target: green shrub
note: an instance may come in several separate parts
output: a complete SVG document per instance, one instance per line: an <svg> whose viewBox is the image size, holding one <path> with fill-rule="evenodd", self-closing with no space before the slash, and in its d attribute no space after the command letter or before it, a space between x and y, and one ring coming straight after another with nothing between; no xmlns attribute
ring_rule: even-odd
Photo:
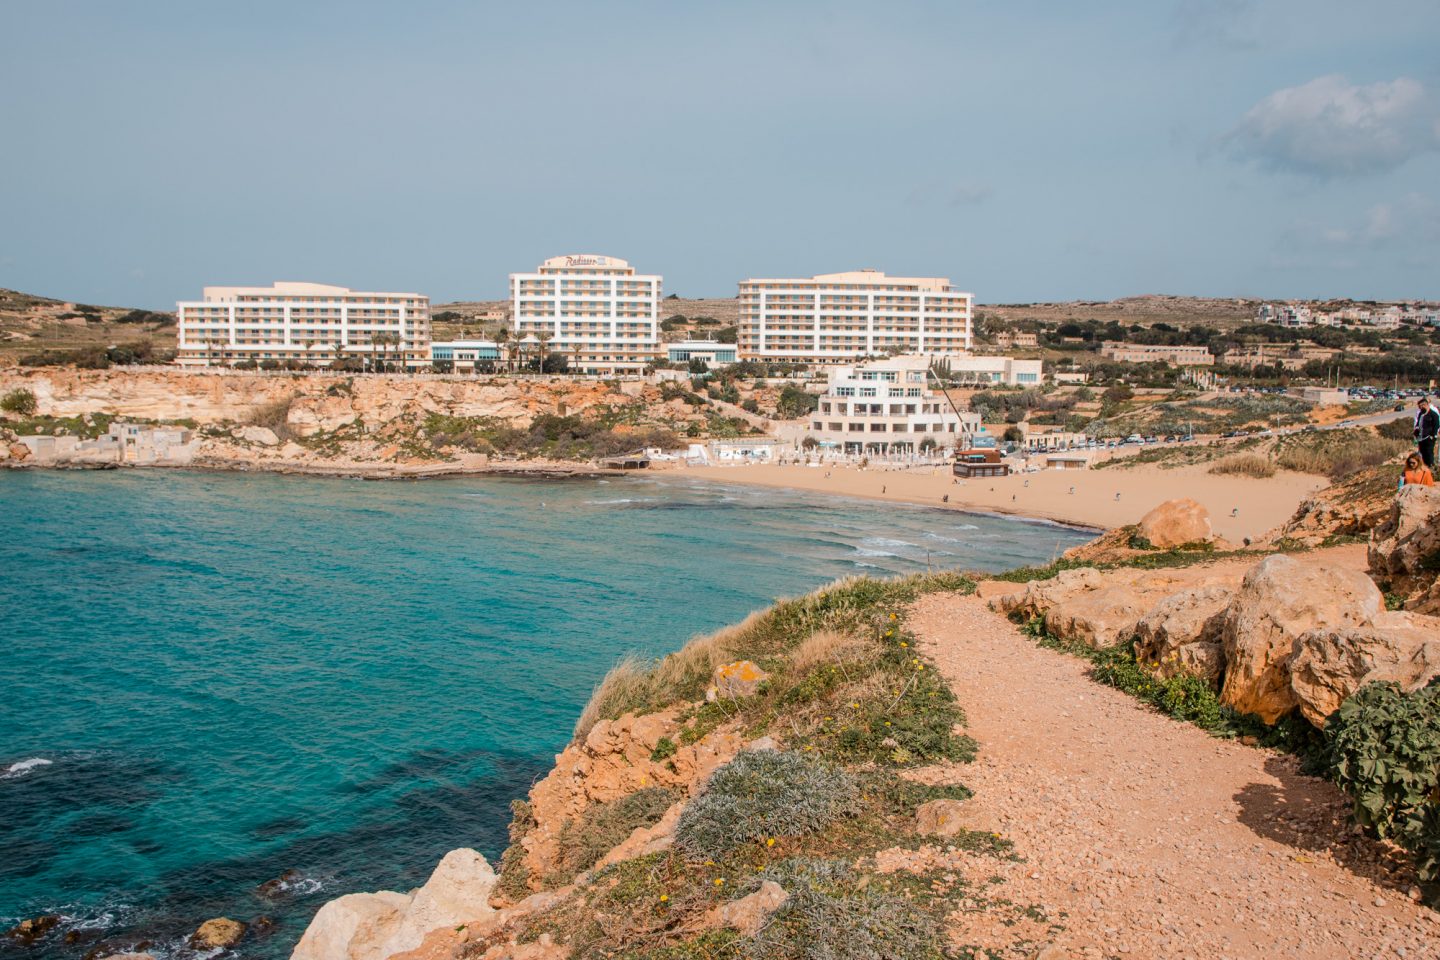
<svg viewBox="0 0 1440 960"><path fill-rule="evenodd" d="M938 958L944 956L941 926L936 915L911 898L870 886L870 877L858 873L845 861L792 857L760 872L750 883L756 890L766 879L775 881L791 895L753 939L742 943L745 957L755 960L880 960Z"/></svg>
<svg viewBox="0 0 1440 960"><path fill-rule="evenodd" d="M26 417L34 416L37 409L37 401L33 392L25 388L18 388L6 394L0 401L0 410Z"/></svg>
<svg viewBox="0 0 1440 960"><path fill-rule="evenodd" d="M559 838L559 863L563 877L547 878L547 881L567 881L575 874L590 868L608 852L628 837L635 829L654 825L681 796L675 789L651 786L614 800L591 805L578 818L566 822Z"/></svg>
<svg viewBox="0 0 1440 960"><path fill-rule="evenodd" d="M1428 688L1407 695L1394 683L1369 684L1345 701L1328 723L1326 732L1331 754L1331 776L1354 801L1353 814L1357 822L1383 837L1392 838L1415 856L1422 882L1440 885L1440 683L1432 682Z"/></svg>
<svg viewBox="0 0 1440 960"><path fill-rule="evenodd" d="M820 830L857 810L859 791L857 781L844 769L824 762L807 760L798 753L770 750L746 751L714 772L701 795L689 803L681 815L676 832L676 845L693 857L719 858L736 846L773 837L801 836Z"/></svg>

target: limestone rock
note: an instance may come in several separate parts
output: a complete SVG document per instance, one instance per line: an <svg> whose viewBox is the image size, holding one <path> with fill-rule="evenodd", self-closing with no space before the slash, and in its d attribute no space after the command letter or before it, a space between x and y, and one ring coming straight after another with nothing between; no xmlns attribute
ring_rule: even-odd
<svg viewBox="0 0 1440 960"><path fill-rule="evenodd" d="M154 941L142 935L133 935L106 939L97 944L84 954L84 960L110 960L121 957L131 958L153 956L147 952L155 945Z"/></svg>
<svg viewBox="0 0 1440 960"><path fill-rule="evenodd" d="M733 928L746 937L753 937L762 929L771 915L788 901L790 895L777 882L766 880L758 890L746 896L727 903L715 909L707 919L714 926Z"/></svg>
<svg viewBox="0 0 1440 960"><path fill-rule="evenodd" d="M720 666L715 670L712 686L707 694L707 699L714 700L718 698L733 699L750 696L758 692L760 685L769 679L769 674L752 661L742 660Z"/></svg>
<svg viewBox="0 0 1440 960"><path fill-rule="evenodd" d="M916 810L916 830L920 835L949 837L957 835L966 829L965 823L966 811L964 801L952 799L937 799L921 804Z"/></svg>
<svg viewBox="0 0 1440 960"><path fill-rule="evenodd" d="M35 943L59 925L61 919L58 915L48 914L24 920L6 932L6 936L27 945Z"/></svg>
<svg viewBox="0 0 1440 960"><path fill-rule="evenodd" d="M1392 680L1408 691L1422 687L1432 678L1440 675L1440 618L1404 613L1383 613L1370 626L1312 631L1300 636L1290 667L1292 689L1304 716L1320 728L1343 701L1368 683Z"/></svg>
<svg viewBox="0 0 1440 960"><path fill-rule="evenodd" d="M276 446L280 443L280 439L274 431L265 426L245 426L238 431L240 439L265 446Z"/></svg>
<svg viewBox="0 0 1440 960"><path fill-rule="evenodd" d="M256 891L260 896L270 899L286 896L304 879L300 871L293 869L288 869L279 876L257 886Z"/></svg>
<svg viewBox="0 0 1440 960"><path fill-rule="evenodd" d="M1139 525L1139 533L1157 549L1170 549L1186 545L1210 542L1213 534L1209 513L1205 507L1193 499L1183 498L1165 502L1155 507L1142 518Z"/></svg>
<svg viewBox="0 0 1440 960"><path fill-rule="evenodd" d="M1373 531L1368 553L1369 568L1376 578L1386 582L1388 588L1406 597L1406 609L1427 613L1440 613L1440 588L1436 588L1437 562L1440 558L1440 487L1409 486L1401 489L1394 498L1387 520Z"/></svg>
<svg viewBox="0 0 1440 960"><path fill-rule="evenodd" d="M189 939L190 946L200 950L221 949L228 949L236 945L244 936L247 927L244 923L227 918L214 918L203 923Z"/></svg>
<svg viewBox="0 0 1440 960"><path fill-rule="evenodd" d="M1367 627L1384 609L1384 599L1373 582L1362 573L1275 554L1250 569L1227 612L1222 637L1226 673L1220 700L1242 713L1254 713L1267 723L1273 723L1299 704L1290 683L1289 662L1299 636L1313 630Z"/></svg>
<svg viewBox="0 0 1440 960"><path fill-rule="evenodd" d="M590 869L577 878L577 882L610 865L631 859L656 853L669 848L673 845L674 833L685 804L683 801L671 805L657 822L649 826L635 828L628 837L610 850Z"/></svg>
<svg viewBox="0 0 1440 960"><path fill-rule="evenodd" d="M383 891L376 893L358 893L346 895L330 901L322 906L311 921L291 955L291 960L377 960L381 943L392 931L411 898L405 894Z"/></svg>
<svg viewBox="0 0 1440 960"><path fill-rule="evenodd" d="M600 720L590 729L582 741L568 745L556 758L555 768L531 790L529 800L533 824L519 841L524 851L523 865L532 879L532 889L538 889L538 879L554 872L559 867L560 837L566 823L579 817L591 804L613 800L649 786L673 787L688 793L742 749L746 743L730 726L717 729L693 744L682 743L677 708L650 714L625 714L614 720ZM676 752L660 761L650 759L662 736L677 744Z"/></svg>
<svg viewBox="0 0 1440 960"><path fill-rule="evenodd" d="M425 884L416 891L404 910L394 930L384 942L380 958L419 947L427 932L442 927L452 927L458 924L484 920L496 912L489 902L490 895L497 881L497 877L490 865L482 855L472 849L462 848L447 853Z"/></svg>
<svg viewBox="0 0 1440 960"><path fill-rule="evenodd" d="M1166 678L1182 674L1197 676L1217 686L1223 667L1222 636L1226 610L1235 591L1229 587L1216 585L1183 591L1163 600L1137 623L1135 649L1137 660L1150 665L1157 675Z"/></svg>
<svg viewBox="0 0 1440 960"><path fill-rule="evenodd" d="M28 446L22 443L16 442L9 444L8 449L10 458L18 462L26 460L30 455L30 450Z"/></svg>

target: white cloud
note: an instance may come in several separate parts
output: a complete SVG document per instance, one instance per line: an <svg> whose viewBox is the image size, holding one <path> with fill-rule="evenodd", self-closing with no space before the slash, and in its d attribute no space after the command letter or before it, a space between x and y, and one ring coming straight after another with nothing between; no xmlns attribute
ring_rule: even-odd
<svg viewBox="0 0 1440 960"><path fill-rule="evenodd" d="M1250 109L1226 139L1238 155L1274 169L1293 171L1324 177L1363 174L1391 169L1418 155L1440 148L1440 112L1434 98L1419 81L1407 77L1366 85L1352 84L1341 75L1328 75L1298 86L1275 91Z"/></svg>

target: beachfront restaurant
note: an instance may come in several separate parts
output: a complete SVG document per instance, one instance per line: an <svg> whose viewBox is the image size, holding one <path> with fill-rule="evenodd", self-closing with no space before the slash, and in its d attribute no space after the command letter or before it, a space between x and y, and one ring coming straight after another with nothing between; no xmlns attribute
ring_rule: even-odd
<svg viewBox="0 0 1440 960"><path fill-rule="evenodd" d="M712 462L729 463L771 463L775 462L781 447L785 441L774 437L747 437L749 438L717 439L710 441L709 454Z"/></svg>
<svg viewBox="0 0 1440 960"><path fill-rule="evenodd" d="M478 365L483 369L485 364L498 364L501 358L499 345L495 341L485 340L458 340L442 342L431 342L429 346L431 363L449 367L452 372L465 373L473 372Z"/></svg>

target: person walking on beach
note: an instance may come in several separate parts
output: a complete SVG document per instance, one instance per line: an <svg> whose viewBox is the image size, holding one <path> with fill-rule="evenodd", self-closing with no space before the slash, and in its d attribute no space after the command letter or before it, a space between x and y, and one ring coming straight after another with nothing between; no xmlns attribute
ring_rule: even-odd
<svg viewBox="0 0 1440 960"><path fill-rule="evenodd" d="M1427 397L1422 397L1419 401L1413 431L1419 454L1427 468L1433 472L1435 465L1436 436L1440 436L1440 412L1433 410Z"/></svg>
<svg viewBox="0 0 1440 960"><path fill-rule="evenodd" d="M1435 482L1432 471L1422 461L1421 456L1417 453L1412 453L1407 456L1400 484L1401 487L1414 485L1425 486L1433 486Z"/></svg>

